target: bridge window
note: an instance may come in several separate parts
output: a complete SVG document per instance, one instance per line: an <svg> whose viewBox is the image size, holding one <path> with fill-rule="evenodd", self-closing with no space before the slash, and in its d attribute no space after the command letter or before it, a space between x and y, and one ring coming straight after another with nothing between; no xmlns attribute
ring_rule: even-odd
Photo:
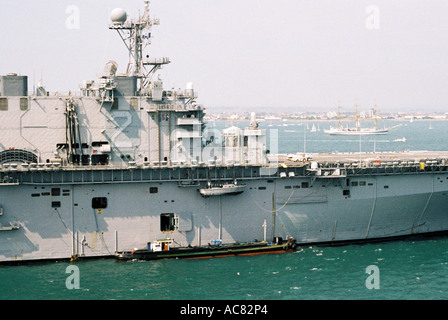
<svg viewBox="0 0 448 320"><path fill-rule="evenodd" d="M23 111L24 111L28 110L29 102L28 98L20 98L20 110Z"/></svg>
<svg viewBox="0 0 448 320"><path fill-rule="evenodd" d="M111 110L118 110L119 108L119 103L118 99L114 99L113 104L112 102Z"/></svg>
<svg viewBox="0 0 448 320"><path fill-rule="evenodd" d="M0 98L0 111L7 111L8 109L8 99L6 98Z"/></svg>
<svg viewBox="0 0 448 320"><path fill-rule="evenodd" d="M92 155L91 158L91 164L94 165L105 165L109 163L109 156L104 154L100 154L98 155Z"/></svg>
<svg viewBox="0 0 448 320"><path fill-rule="evenodd" d="M102 145L106 145L110 143L106 141L93 141L91 145L93 146L91 147L101 147Z"/></svg>

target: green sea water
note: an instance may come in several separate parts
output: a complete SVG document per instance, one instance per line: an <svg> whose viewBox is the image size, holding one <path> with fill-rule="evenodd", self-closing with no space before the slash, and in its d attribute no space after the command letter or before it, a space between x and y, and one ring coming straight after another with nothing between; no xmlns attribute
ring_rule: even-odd
<svg viewBox="0 0 448 320"><path fill-rule="evenodd" d="M88 300L92 299L145 300L287 300L354 299L359 300L394 299L448 299L448 237L420 240L403 240L390 242L334 247L311 246L300 248L297 252L280 254L244 257L215 258L200 260L176 260L120 262L110 259L83 261L74 263L64 262L33 265L0 267L0 299ZM78 270L79 288L74 287L70 270L74 265ZM367 272L369 266L376 266L376 272Z"/></svg>
<svg viewBox="0 0 448 320"><path fill-rule="evenodd" d="M119 262L107 259L81 261L74 263L63 262L25 265L21 266L0 266L0 300L49 300L96 300L100 299L139 300L276 300L355 299L369 300L384 299L448 299L448 238L431 238L422 240L406 240L358 245L349 245L338 247L306 246L293 253L244 257L235 257L198 260L167 260L147 262ZM383 137L360 139L355 137L343 138L331 137L323 133L323 128L329 128L330 123L320 123L321 131L304 135L305 124L293 123L260 124L261 128L278 130L280 153L292 153L302 149L305 137L307 152L355 152L360 150L371 152L375 147L377 151L433 150L448 150L448 121L432 121L433 130L428 130L429 121L417 121L413 123L399 123L400 127ZM406 142L393 141L406 136ZM234 123L244 127L246 123ZM398 123L385 123L391 126Z"/></svg>

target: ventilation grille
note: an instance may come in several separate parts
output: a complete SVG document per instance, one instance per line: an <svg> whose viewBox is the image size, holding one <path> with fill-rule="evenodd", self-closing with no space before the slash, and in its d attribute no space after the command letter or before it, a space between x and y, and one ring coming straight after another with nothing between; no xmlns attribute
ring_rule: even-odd
<svg viewBox="0 0 448 320"><path fill-rule="evenodd" d="M37 156L33 153L25 150L17 149L10 149L12 150L7 150L0 152L0 164L13 162L32 163L37 163Z"/></svg>

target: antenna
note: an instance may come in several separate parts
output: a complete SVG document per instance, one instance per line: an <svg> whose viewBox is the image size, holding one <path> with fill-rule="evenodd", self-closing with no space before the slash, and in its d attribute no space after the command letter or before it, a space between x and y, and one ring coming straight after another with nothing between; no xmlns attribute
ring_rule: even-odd
<svg viewBox="0 0 448 320"><path fill-rule="evenodd" d="M136 19L128 19L126 12L120 8L114 9L111 13L112 24L108 28L117 31L129 52L129 60L127 70L127 76L134 76L140 78L140 90L147 87L150 84L152 75L163 65L170 63L169 58L149 59L149 55L146 56L146 60L144 60L143 52L146 47L151 44L151 30L153 25L159 25L160 23L159 19L151 19L149 12L149 1L144 1L145 5L144 13ZM153 66L151 70L145 70L147 65Z"/></svg>

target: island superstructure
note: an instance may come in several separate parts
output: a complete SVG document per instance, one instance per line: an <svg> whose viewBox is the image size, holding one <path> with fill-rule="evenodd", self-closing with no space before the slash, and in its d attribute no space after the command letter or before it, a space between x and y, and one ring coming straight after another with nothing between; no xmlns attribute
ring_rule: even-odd
<svg viewBox="0 0 448 320"><path fill-rule="evenodd" d="M150 46L152 29L159 21L150 17L149 2L145 1L144 13L134 19L129 18L123 9L112 10L110 29L119 34L129 53L129 61L124 74L118 73L119 65L109 60L98 80L83 80L80 86L81 95L50 94L42 85L28 95L28 76L10 74L0 78L0 262L9 262L111 256L116 252L141 248L156 240L171 239L174 247L199 246L213 242L229 243L259 240L272 241L275 237L294 238L298 244L366 241L448 230L448 217L444 208L448 208L448 153L412 154L391 160L332 157L321 159L314 157L295 163L275 153L276 135L271 134L268 142L266 130L260 129L254 113L247 128L229 127L220 132L207 129L204 119L205 108L200 104L192 82L187 84L184 90L165 89L158 71L171 62L168 57L152 57L144 52Z"/></svg>

